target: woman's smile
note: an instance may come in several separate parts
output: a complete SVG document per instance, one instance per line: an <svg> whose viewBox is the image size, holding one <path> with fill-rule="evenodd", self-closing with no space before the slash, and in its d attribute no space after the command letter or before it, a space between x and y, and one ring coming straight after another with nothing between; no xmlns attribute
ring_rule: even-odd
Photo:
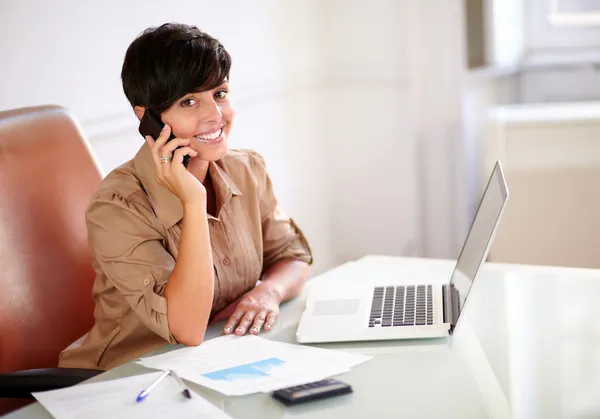
<svg viewBox="0 0 600 419"><path fill-rule="evenodd" d="M211 131L206 132L201 134L197 134L193 136L194 139L204 144L216 144L222 141L224 132L224 124L222 126Z"/></svg>

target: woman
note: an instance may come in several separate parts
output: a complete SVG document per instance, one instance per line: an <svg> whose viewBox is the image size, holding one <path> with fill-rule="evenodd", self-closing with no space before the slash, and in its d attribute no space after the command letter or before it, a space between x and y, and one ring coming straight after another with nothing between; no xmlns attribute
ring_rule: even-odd
<svg viewBox="0 0 600 419"><path fill-rule="evenodd" d="M313 256L301 231L279 208L262 156L250 150L228 150L228 139L235 114L229 95L230 56L218 41L193 26L166 24L146 31L128 47L122 70L124 92L139 119L148 108L160 115L165 127L158 138L149 137L134 158L112 172L103 181L85 214L94 268L97 274L93 289L95 324L89 332L62 352L59 363L61 367L108 369L134 359L167 343L200 345L209 322L228 318L223 332L241 335L273 329L280 303L297 295L303 286ZM182 163L185 155L191 156L187 170ZM177 139L167 142L172 131Z"/></svg>

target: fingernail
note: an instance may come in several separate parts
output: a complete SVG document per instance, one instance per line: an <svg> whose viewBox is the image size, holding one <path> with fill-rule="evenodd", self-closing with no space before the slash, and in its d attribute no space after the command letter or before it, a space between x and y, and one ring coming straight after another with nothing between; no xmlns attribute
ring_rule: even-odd
<svg viewBox="0 0 600 419"><path fill-rule="evenodd" d="M223 330L227 333L230 333L231 332L231 328L230 327L227 327Z"/></svg>
<svg viewBox="0 0 600 419"><path fill-rule="evenodd" d="M145 137L146 141L150 141L151 137L148 135L146 136Z"/></svg>
<svg viewBox="0 0 600 419"><path fill-rule="evenodd" d="M166 123L165 125L164 125L162 130L164 131L165 130L169 127Z"/></svg>
<svg viewBox="0 0 600 419"><path fill-rule="evenodd" d="M239 332L244 332L244 328L241 328L241 327L236 330Z"/></svg>
<svg viewBox="0 0 600 419"><path fill-rule="evenodd" d="M258 332L259 331L257 327L255 327L251 329L253 330L251 331Z"/></svg>
<svg viewBox="0 0 600 419"><path fill-rule="evenodd" d="M272 325L271 324L267 324L265 327L265 328L270 329L271 329Z"/></svg>

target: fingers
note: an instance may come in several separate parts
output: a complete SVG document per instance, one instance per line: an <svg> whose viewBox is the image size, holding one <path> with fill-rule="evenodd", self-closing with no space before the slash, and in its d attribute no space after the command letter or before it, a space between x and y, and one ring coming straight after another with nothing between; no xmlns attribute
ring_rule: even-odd
<svg viewBox="0 0 600 419"><path fill-rule="evenodd" d="M172 157L175 150L179 147L183 147L188 146L190 142L189 139L181 138L176 138L163 145L158 151L159 157Z"/></svg>
<svg viewBox="0 0 600 419"><path fill-rule="evenodd" d="M266 305L251 304L251 305L241 303L229 319L224 328L225 335L234 333L240 337L248 332L252 334L259 334L264 325L266 331L272 330L278 316L278 310L269 309Z"/></svg>
<svg viewBox="0 0 600 419"><path fill-rule="evenodd" d="M171 128L169 125L165 125L162 130L158 138L159 139L154 139L150 136L146 136L146 140L150 146L154 160L157 165L160 163L160 158L172 157L174 150L180 147L189 145L189 139L181 138L175 138L170 141L168 141L171 135Z"/></svg>
<svg viewBox="0 0 600 419"><path fill-rule="evenodd" d="M169 180L173 172L179 168L183 168L182 162L185 155L197 156L197 152L190 147L186 146L181 146L183 147L177 149L174 153L168 153L165 157L161 157L162 175L165 179ZM169 145L176 142L176 140L174 140L162 148L166 150ZM182 140L181 142L188 141L186 140ZM161 151L161 153L165 153L165 151ZM160 170L159 173L159 178L160 176Z"/></svg>
<svg viewBox="0 0 600 419"><path fill-rule="evenodd" d="M151 149L154 147L155 141L150 135L146 135L145 138Z"/></svg>
<svg viewBox="0 0 600 419"><path fill-rule="evenodd" d="M244 314L244 315L235 331L235 334L240 336L245 334L248 330L254 319L257 313L256 311L249 311Z"/></svg>
<svg viewBox="0 0 600 419"><path fill-rule="evenodd" d="M149 144L157 172L158 182L169 189L170 189L168 180L171 176L173 169L177 170L182 166L184 156L188 155L194 157L199 154L189 146L190 140L185 138L173 138L170 142L171 132L171 126L165 125L158 138L155 140L150 136L146 136L146 140Z"/></svg>
<svg viewBox="0 0 600 419"><path fill-rule="evenodd" d="M179 149L174 153L168 150L181 144L188 143L188 140L182 139L174 139L162 148L159 152L159 167L157 167L157 177L158 183L166 187L173 192L173 180L178 169L185 169L182 164L183 160L183 155L189 154L195 156L196 152L189 147L183 147Z"/></svg>
<svg viewBox="0 0 600 419"><path fill-rule="evenodd" d="M280 313L273 311L269 313L266 319L266 321L265 330L269 331L270 330L274 327L275 322L277 321L278 315Z"/></svg>
<svg viewBox="0 0 600 419"><path fill-rule="evenodd" d="M268 314L267 310L263 310L258 313L254 319L254 322L250 331L251 334L259 334L264 324Z"/></svg>
<svg viewBox="0 0 600 419"><path fill-rule="evenodd" d="M154 162L158 167L160 164L158 150L165 144L169 137L171 132L171 129L169 125L165 125L161 131L160 136L156 139L149 136L145 137L151 149L152 154Z"/></svg>
<svg viewBox="0 0 600 419"><path fill-rule="evenodd" d="M166 124L165 124L158 137L155 142L155 146L157 147L161 147L162 146L167 142L170 137L171 133L171 129L170 125Z"/></svg>
<svg viewBox="0 0 600 419"><path fill-rule="evenodd" d="M227 322L223 331L227 334L231 334L234 330L238 324L240 320L246 311L242 306L242 302L240 304L236 310L231 316Z"/></svg>
<svg viewBox="0 0 600 419"><path fill-rule="evenodd" d="M173 154L173 158L172 162L177 164L178 165L182 165L184 157L184 156L189 155L193 157L197 156L198 153L190 147L182 147L180 148L175 150ZM189 140L188 143L189 145Z"/></svg>

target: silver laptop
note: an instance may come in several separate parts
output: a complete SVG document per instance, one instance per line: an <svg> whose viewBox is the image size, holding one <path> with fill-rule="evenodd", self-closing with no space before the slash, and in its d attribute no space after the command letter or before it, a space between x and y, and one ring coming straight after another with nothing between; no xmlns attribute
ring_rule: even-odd
<svg viewBox="0 0 600 419"><path fill-rule="evenodd" d="M428 284L422 281L408 286L407 282L374 284L372 280L328 287L313 286L309 292L306 306L296 333L297 341L301 343L333 342L443 337L452 333L457 323L474 280L489 251L509 194L501 164L497 161L484 192L470 229L448 283L439 282Z"/></svg>

